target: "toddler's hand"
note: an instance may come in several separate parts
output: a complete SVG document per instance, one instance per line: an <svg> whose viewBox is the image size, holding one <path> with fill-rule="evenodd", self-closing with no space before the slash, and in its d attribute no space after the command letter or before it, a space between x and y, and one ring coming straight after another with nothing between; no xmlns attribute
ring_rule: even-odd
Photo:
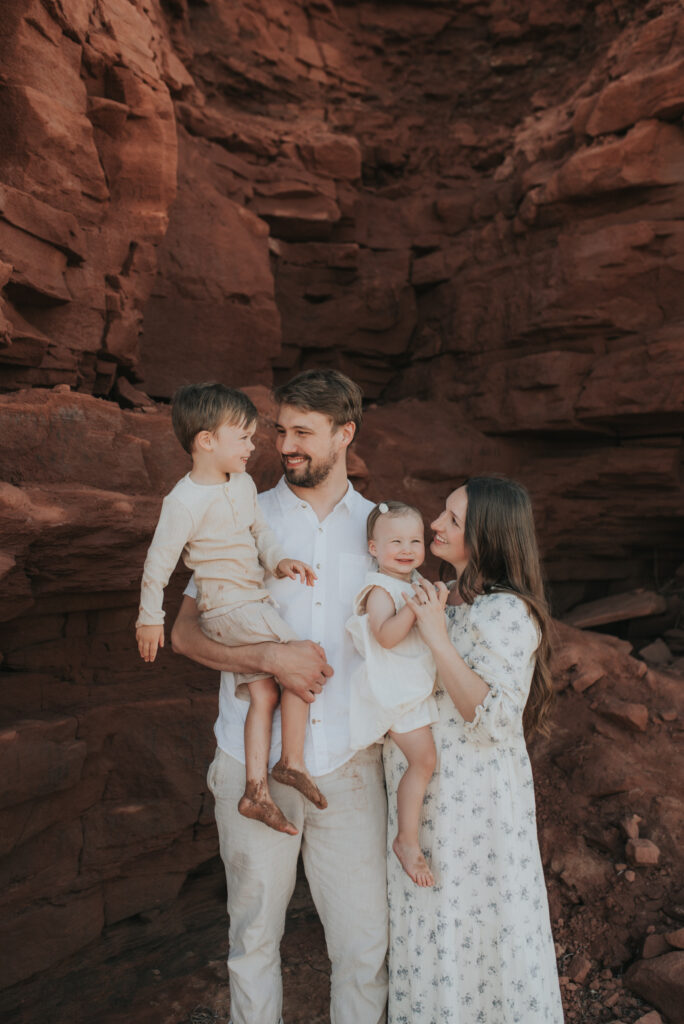
<svg viewBox="0 0 684 1024"><path fill-rule="evenodd" d="M144 625L136 628L136 636L139 652L144 661L151 662L155 660L158 648L164 648L164 631L163 626L149 625Z"/></svg>
<svg viewBox="0 0 684 1024"><path fill-rule="evenodd" d="M298 560L290 559L285 558L278 563L276 575L281 578L288 577L294 580L299 577L300 581L308 586L313 586L318 577L316 575L313 570L308 564Z"/></svg>

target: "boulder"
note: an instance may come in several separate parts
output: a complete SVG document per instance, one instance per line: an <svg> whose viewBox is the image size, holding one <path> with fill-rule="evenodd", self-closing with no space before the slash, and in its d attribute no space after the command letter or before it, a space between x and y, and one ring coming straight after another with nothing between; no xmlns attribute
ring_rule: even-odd
<svg viewBox="0 0 684 1024"><path fill-rule="evenodd" d="M624 701L614 697L610 697L601 702L598 707L599 712L607 718L617 723L628 730L638 732L645 732L648 726L649 714L646 705Z"/></svg>
<svg viewBox="0 0 684 1024"><path fill-rule="evenodd" d="M639 826L642 822L643 819L637 814L633 814L623 818L620 822L620 827L627 838L635 840L639 838Z"/></svg>
<svg viewBox="0 0 684 1024"><path fill-rule="evenodd" d="M660 637L651 643L640 649L640 655L647 663L655 665L667 665L672 659L672 654L666 643Z"/></svg>
<svg viewBox="0 0 684 1024"><path fill-rule="evenodd" d="M657 845L647 839L629 839L625 848L627 857L632 864L639 866L654 866L658 864L660 859L660 851Z"/></svg>
<svg viewBox="0 0 684 1024"><path fill-rule="evenodd" d="M567 968L567 975L570 979L578 984L584 984L589 976L593 966L591 961L581 953L577 953L570 962Z"/></svg>
<svg viewBox="0 0 684 1024"><path fill-rule="evenodd" d="M664 954L653 959L638 961L629 968L625 975L625 985L632 991L657 1007L672 1024L681 1024L684 1019L684 952L678 951Z"/></svg>
<svg viewBox="0 0 684 1024"><path fill-rule="evenodd" d="M684 928L680 928L673 931L666 932L664 936L669 945L678 949L684 949Z"/></svg>
<svg viewBox="0 0 684 1024"><path fill-rule="evenodd" d="M651 934L646 937L643 944L641 954L643 959L652 959L670 951L671 945L663 934Z"/></svg>
<svg viewBox="0 0 684 1024"><path fill-rule="evenodd" d="M666 599L653 591L638 590L608 597L576 607L564 617L564 621L577 628L584 628L622 621L628 619L659 614L667 609Z"/></svg>
<svg viewBox="0 0 684 1024"><path fill-rule="evenodd" d="M650 1011L637 1019L636 1024L663 1024L662 1018L657 1011Z"/></svg>

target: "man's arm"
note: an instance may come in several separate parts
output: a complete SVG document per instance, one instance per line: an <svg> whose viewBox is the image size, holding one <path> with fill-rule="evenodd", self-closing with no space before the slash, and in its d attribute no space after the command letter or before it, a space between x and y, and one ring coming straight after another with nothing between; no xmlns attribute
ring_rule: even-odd
<svg viewBox="0 0 684 1024"><path fill-rule="evenodd" d="M171 632L172 650L217 671L245 673L264 672L264 676L276 676L282 685L308 703L313 702L327 680L333 673L333 669L327 664L324 651L320 646L310 641L298 641L282 644L273 642L227 647L205 636L200 627L196 600L185 595Z"/></svg>

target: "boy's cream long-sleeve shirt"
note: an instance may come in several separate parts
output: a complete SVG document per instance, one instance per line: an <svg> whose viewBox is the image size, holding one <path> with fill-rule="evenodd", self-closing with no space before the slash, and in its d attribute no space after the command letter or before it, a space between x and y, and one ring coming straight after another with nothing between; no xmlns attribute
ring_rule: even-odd
<svg viewBox="0 0 684 1024"><path fill-rule="evenodd" d="M181 479L163 501L160 517L144 566L139 615L136 625L163 625L163 591L181 555L185 563L193 572L198 591L198 606L201 613L211 616L249 602L267 599L269 595L263 584L265 568L273 574L279 562L286 556L259 509L255 484L247 473L232 474L225 484L196 485L188 475Z"/></svg>

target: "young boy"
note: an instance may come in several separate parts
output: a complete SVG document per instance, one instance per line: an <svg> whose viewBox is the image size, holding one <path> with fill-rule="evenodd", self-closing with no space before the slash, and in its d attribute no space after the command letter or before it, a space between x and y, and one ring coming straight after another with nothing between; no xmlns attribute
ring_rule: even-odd
<svg viewBox="0 0 684 1024"><path fill-rule="evenodd" d="M255 484L246 471L258 414L247 395L217 383L183 386L174 395L171 418L178 441L192 457L193 468L164 499L160 518L145 562L136 635L139 651L145 661L154 662L158 647L164 645L163 591L182 553L185 564L194 572L202 630L207 636L227 646L273 641L288 642L299 638L280 617L263 583L265 568L278 578L288 577L313 586L317 578L309 564L286 558L257 505ZM237 807L240 813L293 836L298 832L277 807L268 791L267 772L273 713L281 696L275 678L256 675L236 676L236 692L251 702L245 724L246 787ZM328 804L306 769L303 756L308 704L286 689L282 695L282 758L272 770L273 779L295 788L322 810Z"/></svg>

